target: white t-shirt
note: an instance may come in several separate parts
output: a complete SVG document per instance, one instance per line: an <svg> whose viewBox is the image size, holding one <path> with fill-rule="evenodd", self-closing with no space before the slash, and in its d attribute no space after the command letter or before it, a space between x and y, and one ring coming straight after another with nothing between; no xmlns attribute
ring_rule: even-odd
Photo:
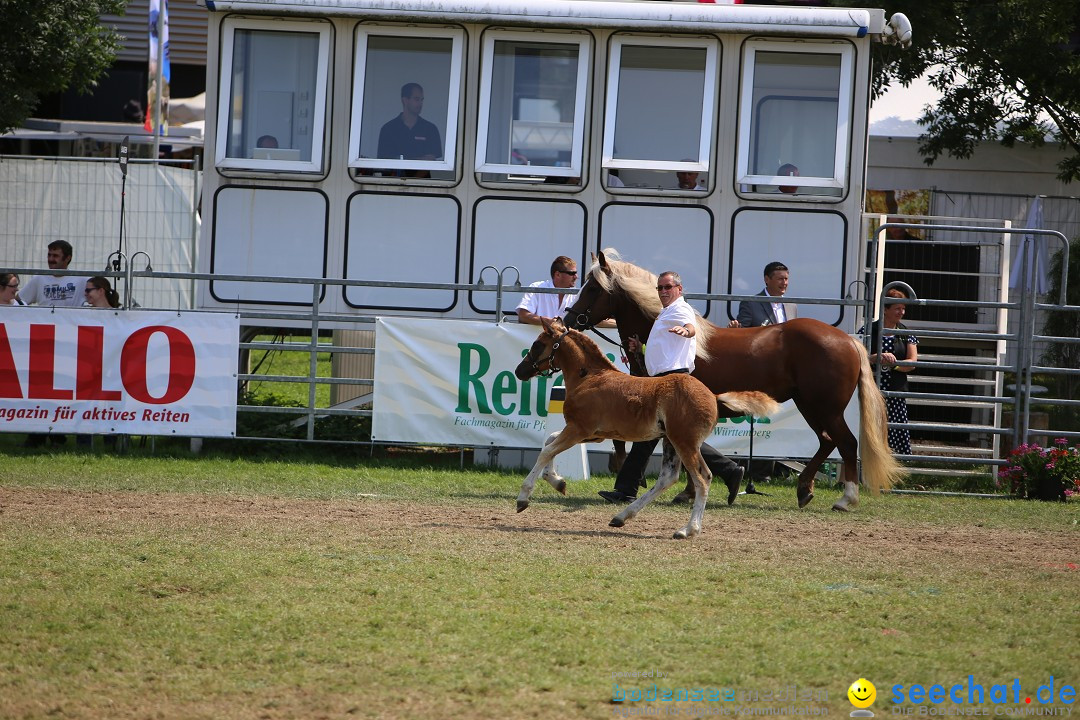
<svg viewBox="0 0 1080 720"><path fill-rule="evenodd" d="M555 295L555 294L525 293L517 308L526 310L536 315L549 318L562 318L566 309L572 306L577 298L576 294ZM555 288L551 280L533 282L529 287Z"/></svg>
<svg viewBox="0 0 1080 720"><path fill-rule="evenodd" d="M27 278L25 282L19 290L19 298L27 305L36 304L41 306L78 307L83 304L87 277L75 276L57 276L33 275Z"/></svg>
<svg viewBox="0 0 1080 720"><path fill-rule="evenodd" d="M677 369L686 369L692 372L695 368L696 342L696 313L683 297L679 297L659 313L647 340L645 351L645 362L647 371L650 376ZM688 324L695 326L695 337L687 338L670 332L671 328Z"/></svg>

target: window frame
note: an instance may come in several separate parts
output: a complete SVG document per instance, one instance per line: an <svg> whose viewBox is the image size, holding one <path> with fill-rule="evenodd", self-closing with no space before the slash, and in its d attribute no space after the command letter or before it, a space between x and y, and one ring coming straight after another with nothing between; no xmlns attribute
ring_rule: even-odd
<svg viewBox="0 0 1080 720"><path fill-rule="evenodd" d="M715 124L717 117L719 58L720 42L716 38L705 36L688 37L684 38L617 35L612 37L607 69L602 157L601 164L603 170L623 169L710 173L710 160L712 155ZM617 113L622 49L624 45L651 47L697 47L706 49L706 58L698 157L696 162L614 159L615 126Z"/></svg>
<svg viewBox="0 0 1080 720"><path fill-rule="evenodd" d="M215 166L220 169L322 174L326 171L326 149L330 110L328 106L328 91L330 80L333 37L333 25L328 20L316 19L256 19L244 17L229 17L222 22L221 61L218 73L218 99L215 151ZM231 103L233 95L233 73L236 32L247 30L315 34L319 35L314 105L315 116L312 120L311 160L267 160L227 156L227 145L231 127Z"/></svg>
<svg viewBox="0 0 1080 720"><path fill-rule="evenodd" d="M851 130L854 95L854 46L847 42L784 41L758 39L746 41L743 50L743 65L740 77L741 86L739 94L737 151L736 156L736 188L748 186L784 186L792 184L790 177L784 176L749 174L751 147L750 140L751 130L758 108L753 105L754 80L757 52L781 52L799 54L839 55L840 59L840 73L837 99L836 134L832 177L800 175L798 188L817 188L838 189L846 193L851 145ZM767 194L744 190L741 194ZM802 192L800 196L813 196L812 192ZM784 195L784 199L791 199L792 195Z"/></svg>
<svg viewBox="0 0 1080 720"><path fill-rule="evenodd" d="M584 31L579 33L490 29L485 31L481 47L481 68L474 172L478 174L500 174L510 176L528 175L538 177L584 177L586 107L589 101L589 81L592 70L592 36ZM542 166L528 166L486 162L490 124L490 110L495 43L499 41L574 45L578 45L578 63L576 80L574 124L570 166L566 167Z"/></svg>
<svg viewBox="0 0 1080 720"><path fill-rule="evenodd" d="M411 27L361 24L356 27L353 56L354 70L353 76L348 153L348 168L370 169L448 171L455 173L462 102L462 80L464 57L465 32L463 28L449 26ZM386 37L414 37L451 40L451 62L446 124L443 140L443 160L414 160L367 158L359 158L361 140L364 100L363 91L366 81L368 40L371 36ZM381 178L364 178L365 181L377 180Z"/></svg>

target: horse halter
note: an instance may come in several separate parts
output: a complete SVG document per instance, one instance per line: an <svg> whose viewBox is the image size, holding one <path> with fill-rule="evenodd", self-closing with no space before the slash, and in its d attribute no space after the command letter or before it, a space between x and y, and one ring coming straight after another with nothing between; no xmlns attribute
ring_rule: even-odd
<svg viewBox="0 0 1080 720"><path fill-rule="evenodd" d="M555 339L551 346L550 353L545 357L532 360L532 367L536 372L537 376L546 378L551 377L557 372L561 372L561 368L556 365L555 358L555 352L560 346L562 339L566 337L570 332L570 328L566 328L564 332ZM540 370L539 366L546 362L549 368L545 371Z"/></svg>

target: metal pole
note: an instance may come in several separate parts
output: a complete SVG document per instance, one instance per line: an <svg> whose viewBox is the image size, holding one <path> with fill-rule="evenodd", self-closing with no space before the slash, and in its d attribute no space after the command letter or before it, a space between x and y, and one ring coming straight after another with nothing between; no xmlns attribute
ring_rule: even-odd
<svg viewBox="0 0 1080 720"><path fill-rule="evenodd" d="M308 411L307 438L310 442L314 438L315 406L316 402L316 386L315 379L317 372L318 333L319 325L319 306L322 284L318 282L312 284L313 291L311 336L309 346L309 390Z"/></svg>

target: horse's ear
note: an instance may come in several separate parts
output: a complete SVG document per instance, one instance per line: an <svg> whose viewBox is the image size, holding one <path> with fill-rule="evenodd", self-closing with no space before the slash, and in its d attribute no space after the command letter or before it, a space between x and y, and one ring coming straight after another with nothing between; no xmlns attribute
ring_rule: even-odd
<svg viewBox="0 0 1080 720"><path fill-rule="evenodd" d="M599 264L601 268L607 268L607 261L603 251L600 251L598 255Z"/></svg>
<svg viewBox="0 0 1080 720"><path fill-rule="evenodd" d="M543 316L539 317L544 328L547 333L553 333L552 326L552 322L547 318Z"/></svg>

